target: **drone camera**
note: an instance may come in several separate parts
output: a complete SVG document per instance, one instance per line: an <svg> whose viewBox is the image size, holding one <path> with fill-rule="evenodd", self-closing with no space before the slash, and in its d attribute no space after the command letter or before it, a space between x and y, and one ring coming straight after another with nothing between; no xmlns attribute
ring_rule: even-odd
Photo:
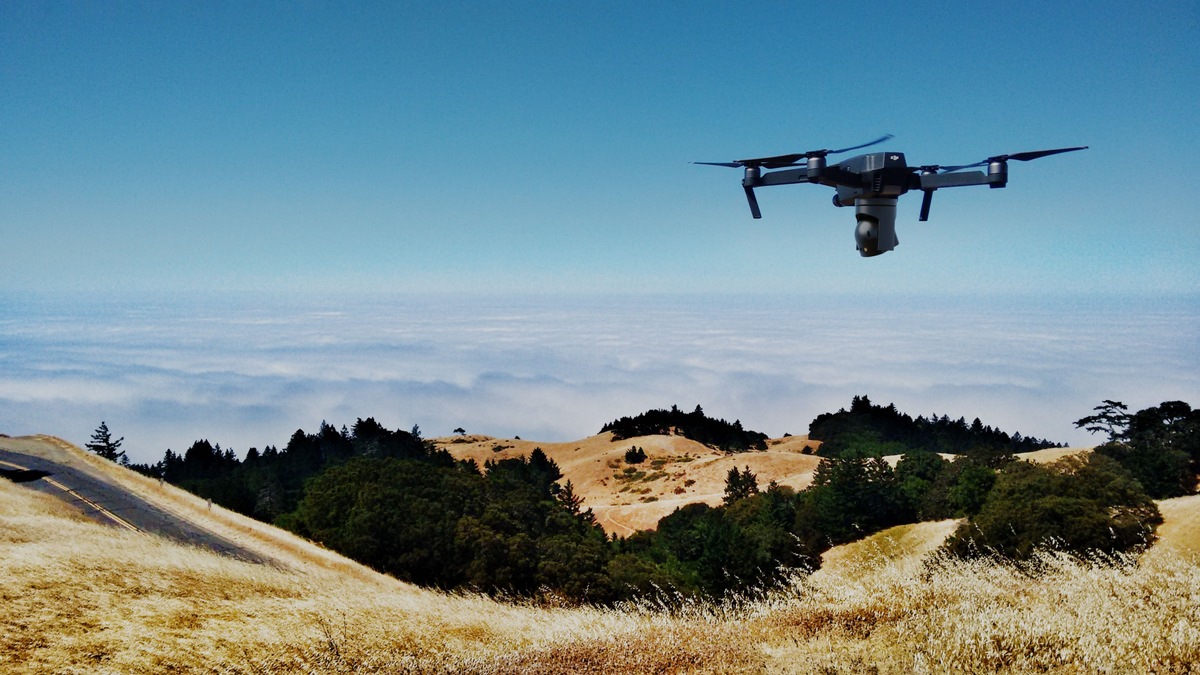
<svg viewBox="0 0 1200 675"><path fill-rule="evenodd" d="M857 226L855 232L856 246L862 257L872 257L894 249L898 242L895 232L896 199L858 199L856 203L856 212Z"/></svg>

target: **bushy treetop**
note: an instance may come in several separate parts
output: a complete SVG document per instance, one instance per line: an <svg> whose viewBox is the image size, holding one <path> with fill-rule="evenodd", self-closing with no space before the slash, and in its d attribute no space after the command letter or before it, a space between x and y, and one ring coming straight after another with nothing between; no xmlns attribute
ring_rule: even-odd
<svg viewBox="0 0 1200 675"><path fill-rule="evenodd" d="M684 413L674 406L670 410L654 409L632 417L623 417L603 426L599 433L612 432L615 440L621 440L652 435L680 435L703 444L728 452L738 452L766 449L766 434L744 429L739 421L729 423L722 419L714 419L705 415L698 404L691 413Z"/></svg>
<svg viewBox="0 0 1200 675"><path fill-rule="evenodd" d="M991 465L1003 463L1002 457L1057 446L1051 442L1015 433L1011 434L984 425L978 417L969 424L963 417L952 421L948 416L912 417L897 410L894 404L875 406L867 396L854 396L850 409L818 415L809 425L809 438L822 441L819 455L840 456L847 454L870 456L902 454L910 450L925 450L931 452L997 458L987 460Z"/></svg>

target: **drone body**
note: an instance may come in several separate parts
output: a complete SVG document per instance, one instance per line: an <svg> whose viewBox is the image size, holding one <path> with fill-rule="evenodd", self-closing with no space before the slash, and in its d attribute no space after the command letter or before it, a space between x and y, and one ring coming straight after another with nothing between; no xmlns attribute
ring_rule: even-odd
<svg viewBox="0 0 1200 675"><path fill-rule="evenodd" d="M835 188L834 205L840 207L855 205L857 225L855 235L857 248L862 256L871 257L892 250L898 243L895 232L896 205L899 197L912 189L924 192L919 221L928 220L933 192L937 189L973 185L987 185L994 189L1007 186L1008 160L1026 161L1050 155L1084 149L1088 146L1053 149L994 156L973 164L954 166L927 165L914 167L908 165L902 152L881 152L859 155L834 164L827 164L826 156L882 143L893 136L887 135L868 143L838 150L819 150L779 156L737 160L733 162L694 162L698 164L744 168L743 186L753 218L762 218L754 190L759 187L800 183L815 183ZM987 165L987 171L958 172L963 169ZM764 173L762 169L781 169Z"/></svg>

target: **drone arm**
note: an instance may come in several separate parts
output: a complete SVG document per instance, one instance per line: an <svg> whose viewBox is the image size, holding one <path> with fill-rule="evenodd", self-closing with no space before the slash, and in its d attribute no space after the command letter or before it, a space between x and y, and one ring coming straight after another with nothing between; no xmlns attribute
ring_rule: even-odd
<svg viewBox="0 0 1200 675"><path fill-rule="evenodd" d="M807 168L803 168L784 170L763 174L760 179L756 182L756 186L781 185L790 184L805 183L810 182L807 173Z"/></svg>
<svg viewBox="0 0 1200 675"><path fill-rule="evenodd" d="M924 190L932 190L943 188L978 185L987 185L996 181L992 178L980 171L934 174L922 174L918 176L919 184L913 187Z"/></svg>
<svg viewBox="0 0 1200 675"><path fill-rule="evenodd" d="M924 222L928 220L934 190L944 188L977 185L990 185L994 187L1004 187L1002 182L998 184L997 178L979 171L956 173L952 172L948 173L938 174L936 168L923 171L914 177L909 189L919 189L924 192L920 210L919 221Z"/></svg>
<svg viewBox="0 0 1200 675"><path fill-rule="evenodd" d="M746 172L743 181L743 187L753 219L760 219L762 215L753 189L757 187L809 182L806 168L792 169L762 174L756 166L752 167L746 167Z"/></svg>

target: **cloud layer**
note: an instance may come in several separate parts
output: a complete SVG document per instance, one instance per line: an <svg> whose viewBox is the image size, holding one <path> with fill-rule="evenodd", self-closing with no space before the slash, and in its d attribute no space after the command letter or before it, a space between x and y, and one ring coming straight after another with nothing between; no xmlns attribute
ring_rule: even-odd
<svg viewBox="0 0 1200 675"><path fill-rule="evenodd" d="M0 434L50 433L81 444L104 419L135 461L156 461L168 447L180 451L201 437L237 450L283 444L297 427L313 431L323 419L339 426L370 415L393 429L419 425L426 436L444 435L461 426L471 432L548 441L568 440L594 434L606 421L653 407L702 405L708 413L772 435L803 434L814 415L845 406L856 393L914 414L977 417L1006 431L1080 444L1093 440L1071 424L1106 397L1138 408L1177 398L1200 405L1200 380L1192 363L1200 335L1200 312L1194 299L1155 300L975 299L885 298L869 301L847 297L632 297L263 299L246 297L0 300Z"/></svg>

